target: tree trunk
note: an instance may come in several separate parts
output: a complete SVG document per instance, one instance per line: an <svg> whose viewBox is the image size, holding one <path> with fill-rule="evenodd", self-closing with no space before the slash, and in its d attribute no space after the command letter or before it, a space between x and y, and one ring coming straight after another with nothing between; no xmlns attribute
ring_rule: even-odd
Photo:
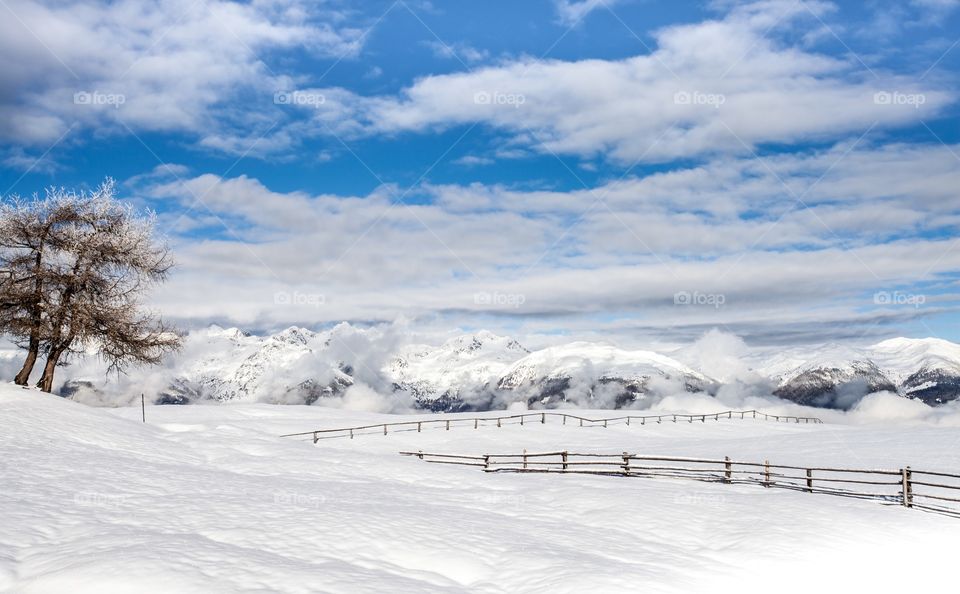
<svg viewBox="0 0 960 594"><path fill-rule="evenodd" d="M28 352L22 368L15 378L15 384L23 386L28 385L30 376L39 354L40 344L40 331L42 320L42 308L41 304L43 296L42 258L43 242L41 242L35 257L34 272L35 277L34 284L33 302L31 308L31 325Z"/></svg>
<svg viewBox="0 0 960 594"><path fill-rule="evenodd" d="M28 352L22 368L15 378L15 384L23 386L28 385L30 376L39 354L40 342L38 336L31 335L29 343Z"/></svg>
<svg viewBox="0 0 960 594"><path fill-rule="evenodd" d="M44 392L50 393L52 390L55 370L59 360L63 352L63 349L51 349L51 350L47 357L42 376L36 385Z"/></svg>

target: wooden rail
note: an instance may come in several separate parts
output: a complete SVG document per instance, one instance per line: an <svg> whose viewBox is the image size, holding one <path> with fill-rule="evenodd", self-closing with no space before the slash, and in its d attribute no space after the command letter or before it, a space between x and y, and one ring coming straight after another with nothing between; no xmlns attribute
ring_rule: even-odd
<svg viewBox="0 0 960 594"><path fill-rule="evenodd" d="M823 423L819 418L767 414L756 410L738 411L730 410L711 414L685 414L631 415L596 419L592 419L568 413L548 412L527 413L496 417L446 418L434 418L366 425L342 428L324 429L283 435L279 437L298 437L311 436L315 444L321 439L349 437L351 439L358 435L380 434L387 435L390 428L395 432L410 431L420 432L426 428L439 426L448 430L452 428L462 428L470 426L475 429L495 425L499 427L511 424L523 425L533 423L546 424L548 417L552 420L560 419L563 425L576 424L580 427L607 427L614 424L638 424L673 422L705 422L709 420L718 421L722 419L759 419L793 423Z"/></svg>
<svg viewBox="0 0 960 594"><path fill-rule="evenodd" d="M766 460L762 462L736 461L729 458L719 459L667 456L648 456L623 452L618 454L575 453L566 451L539 453L467 455L438 454L406 451L399 454L417 457L425 462L473 466L488 472L550 473L605 475L609 476L679 478L734 484L754 484L769 488L776 488L876 500L960 518L960 474L915 470L908 466L897 470L841 468L773 464Z"/></svg>

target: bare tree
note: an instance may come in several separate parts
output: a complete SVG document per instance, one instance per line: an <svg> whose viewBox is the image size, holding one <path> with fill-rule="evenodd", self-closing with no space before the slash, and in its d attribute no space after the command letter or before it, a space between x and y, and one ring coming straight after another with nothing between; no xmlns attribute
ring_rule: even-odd
<svg viewBox="0 0 960 594"><path fill-rule="evenodd" d="M165 353L180 346L180 336L152 313L144 309L141 300L149 288L165 279L172 265L168 247L155 239L153 216L138 217L131 208L114 199L114 184L109 180L91 194L69 196L70 209L61 213L53 232L34 260L36 267L34 293L17 289L17 282L5 282L6 302L21 303L12 314L4 314L2 321L6 330L16 336L27 337L28 362L31 369L37 357L31 349L35 335L46 359L38 387L47 392L52 390L56 367L71 353L93 350L110 363L110 368L119 372L132 364L156 364ZM16 213L33 220L46 220L62 202L48 199L46 207L22 208ZM15 257L6 257L14 268L28 269L21 253L34 248L20 248L12 251ZM39 243L32 235L27 242L31 247Z"/></svg>
<svg viewBox="0 0 960 594"><path fill-rule="evenodd" d="M46 257L63 249L63 230L65 226L75 222L77 215L77 196L62 189L49 189L45 199L28 201L15 197L0 206L0 268L5 272L0 279L0 331L14 336L28 352L23 365L14 382L25 386L40 354L44 288Z"/></svg>

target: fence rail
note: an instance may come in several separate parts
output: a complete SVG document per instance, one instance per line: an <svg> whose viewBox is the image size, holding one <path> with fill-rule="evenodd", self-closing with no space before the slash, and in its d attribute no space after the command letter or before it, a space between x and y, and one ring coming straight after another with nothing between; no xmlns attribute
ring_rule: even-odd
<svg viewBox="0 0 960 594"><path fill-rule="evenodd" d="M279 437L302 437L311 436L315 444L321 439L353 437L360 435L381 434L386 435L391 427L394 432L413 431L419 432L433 427L440 426L446 429L472 427L476 429L495 425L499 427L512 424L523 425L533 423L546 424L548 418L552 420L560 420L563 425L576 424L580 427L605 427L616 424L638 424L673 422L704 423L709 420L718 421L722 419L758 419L800 424L815 423L823 423L819 418L767 414L756 410L736 411L729 410L721 412L708 414L683 414L631 415L596 419L592 419L568 413L548 412L527 413L493 417L448 418L428 419L373 424L342 428L321 429L283 435Z"/></svg>
<svg viewBox="0 0 960 594"><path fill-rule="evenodd" d="M639 455L626 452L619 454L576 453L565 451L539 453L467 455L441 454L405 451L401 455L414 456L426 462L478 467L487 472L555 473L658 478L676 478L732 484L752 484L770 488L781 488L807 492L876 500L960 518L960 474L915 470L908 466L900 469L867 469L773 464L768 460L758 462L688 457Z"/></svg>

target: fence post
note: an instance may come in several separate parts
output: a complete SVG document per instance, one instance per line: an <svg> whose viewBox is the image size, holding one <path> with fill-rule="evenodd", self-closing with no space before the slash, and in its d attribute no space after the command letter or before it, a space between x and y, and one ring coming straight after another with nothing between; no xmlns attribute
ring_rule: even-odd
<svg viewBox="0 0 960 594"><path fill-rule="evenodd" d="M630 426L630 423L631 417L628 415L626 419L626 425L629 426Z"/></svg>
<svg viewBox="0 0 960 594"><path fill-rule="evenodd" d="M579 426L582 427L583 427L583 420L581 417L579 420Z"/></svg>
<svg viewBox="0 0 960 594"><path fill-rule="evenodd" d="M484 459L484 470L489 472L490 468L490 456L485 454Z"/></svg>
<svg viewBox="0 0 960 594"><path fill-rule="evenodd" d="M418 433L421 432L422 427L421 426L422 424L423 423L419 422L417 424L417 429Z"/></svg>
<svg viewBox="0 0 960 594"><path fill-rule="evenodd" d="M520 415L520 423L522 427L524 424L524 415Z"/></svg>
<svg viewBox="0 0 960 594"><path fill-rule="evenodd" d="M755 410L752 411L753 414L753 418L756 419L756 417L757 411Z"/></svg>
<svg viewBox="0 0 960 594"><path fill-rule="evenodd" d="M807 491L813 493L813 486L812 469L806 469L806 479Z"/></svg>
<svg viewBox="0 0 960 594"><path fill-rule="evenodd" d="M623 462L624 460L623 468L625 476L630 476L630 457L628 452L623 452L622 454Z"/></svg>
<svg viewBox="0 0 960 594"><path fill-rule="evenodd" d="M497 419L497 426L498 428L501 427L501 419L499 416Z"/></svg>
<svg viewBox="0 0 960 594"><path fill-rule="evenodd" d="M769 460L765 460L764 465L764 487L769 487L771 483L770 480L770 467Z"/></svg>
<svg viewBox="0 0 960 594"><path fill-rule="evenodd" d="M348 431L350 431L350 439L353 439L354 437L354 433L352 428Z"/></svg>
<svg viewBox="0 0 960 594"><path fill-rule="evenodd" d="M607 428L607 421L608 423L607 419L604 419L604 422L603 427L606 428Z"/></svg>
<svg viewBox="0 0 960 594"><path fill-rule="evenodd" d="M562 470L565 471L568 469L568 452L564 450L561 454L562 458Z"/></svg>
<svg viewBox="0 0 960 594"><path fill-rule="evenodd" d="M567 419L567 415L563 414L565 415L562 415L562 424L565 425L566 425Z"/></svg>
<svg viewBox="0 0 960 594"><path fill-rule="evenodd" d="M318 434L319 433L315 432L313 434L313 443L315 444L317 443L319 439Z"/></svg>
<svg viewBox="0 0 960 594"><path fill-rule="evenodd" d="M383 433L386 437L387 433L387 424L384 424L383 427Z"/></svg>
<svg viewBox="0 0 960 594"><path fill-rule="evenodd" d="M729 456L725 456L724 461L725 459L725 478L723 482L730 483L732 478L732 468L731 461Z"/></svg>
<svg viewBox="0 0 960 594"><path fill-rule="evenodd" d="M523 469L527 469L528 465L527 451L525 448L523 451Z"/></svg>
<svg viewBox="0 0 960 594"><path fill-rule="evenodd" d="M450 421L448 420L446 420L446 430L449 431L450 427Z"/></svg>
<svg viewBox="0 0 960 594"><path fill-rule="evenodd" d="M912 478L909 465L901 470L902 480L902 502L905 507L912 507L912 486L911 482Z"/></svg>
<svg viewBox="0 0 960 594"><path fill-rule="evenodd" d="M473 428L478 429L478 420L479 419L475 418L475 427Z"/></svg>
<svg viewBox="0 0 960 594"><path fill-rule="evenodd" d="M541 424L545 424L545 420L546 418L545 413L542 413L541 418Z"/></svg>

